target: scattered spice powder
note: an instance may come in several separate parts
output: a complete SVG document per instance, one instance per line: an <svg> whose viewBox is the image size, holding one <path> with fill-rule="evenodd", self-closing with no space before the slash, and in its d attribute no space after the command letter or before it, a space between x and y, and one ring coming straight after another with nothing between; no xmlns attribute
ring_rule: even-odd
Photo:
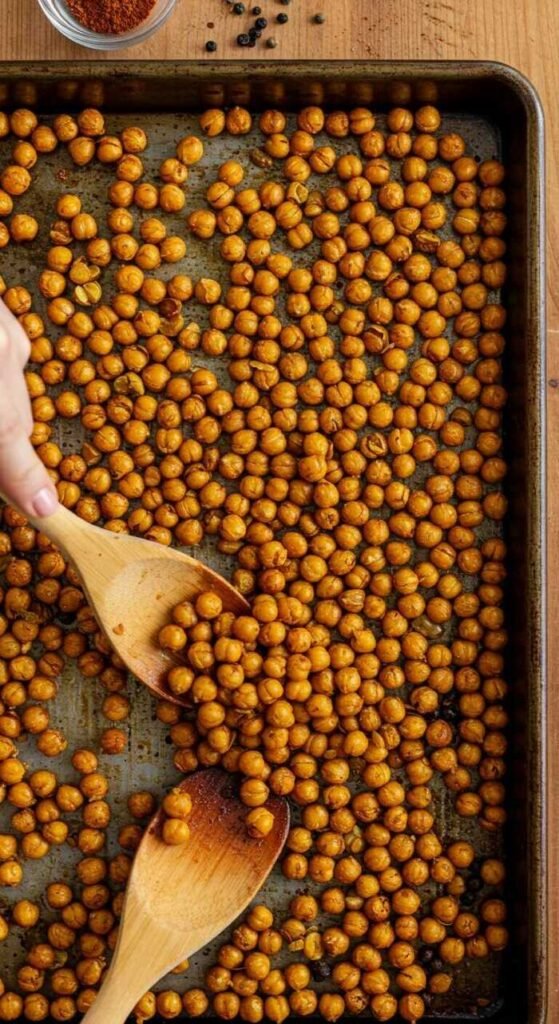
<svg viewBox="0 0 559 1024"><path fill-rule="evenodd" d="M96 32L110 34L120 34L130 31L143 22L149 15L155 5L156 0L67 0L67 4L71 14L85 27Z"/></svg>

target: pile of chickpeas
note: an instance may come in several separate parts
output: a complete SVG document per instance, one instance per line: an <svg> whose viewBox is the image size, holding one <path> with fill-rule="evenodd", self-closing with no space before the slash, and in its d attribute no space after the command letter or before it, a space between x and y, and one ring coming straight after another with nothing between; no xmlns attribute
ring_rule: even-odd
<svg viewBox="0 0 559 1024"><path fill-rule="evenodd" d="M12 155L0 175L0 246L34 244L40 228L29 196L36 160L55 151L84 172L95 161L107 166L107 221L99 223L78 195L61 191L49 225L50 245L37 272L37 295L16 281L1 281L0 293L31 341L27 381L34 416L33 444L56 484L61 502L91 524L193 549L206 539L233 562L232 580L251 608L236 618L210 593L176 607L158 642L179 659L167 677L170 696L188 696L191 708L159 700L156 717L169 728L178 776L218 763L238 775L250 833L259 838L271 830L270 793L289 798L293 820L279 870L298 887L281 912L253 905L222 946L201 987L147 993L134 1010L136 1022L205 1014L255 1023L318 1014L328 1021L367 1010L376 1021L415 1021L447 1004L457 965L505 949L507 937L503 862L478 852L475 839L454 838L469 818L468 837L498 834L505 822L506 712L504 593L507 555L500 524L506 514L501 428L506 393L501 381L506 312L497 295L506 278L504 167L496 158L478 162L433 106L393 108L377 122L370 108L326 112L310 105L288 121L280 110L210 109L201 114L199 133L180 139L151 182L144 167L147 133L137 125L110 136L103 113L95 108L41 122L30 108L0 115L0 133ZM75 1020L91 1006L114 947L130 863L157 802L147 790L129 794L130 823L118 822L119 853L106 853L112 811L103 759L126 751L129 707L126 670L97 624L72 566L19 512L5 506L0 519L0 794L10 809L10 827L0 837L0 883L7 895L0 931L31 930L23 963L10 986L0 982L0 1021ZM72 752L73 779L61 783L54 768L68 741L56 725L56 697L63 667L70 658L84 678L99 681L106 725L98 749ZM18 897L35 859L52 856L51 878L57 878L55 847L70 842L79 852L74 878L50 881L40 902ZM221 134L238 137L238 159L227 159L205 183L205 203L195 209L188 190L191 168L219 152ZM164 840L187 842L190 801L176 788L164 798ZM188 272L193 237L219 253L219 275L193 279ZM17 745L29 736L53 766L30 771ZM82 439L68 455L57 442L59 421L74 421ZM455 807L454 837L439 820L445 786Z"/></svg>

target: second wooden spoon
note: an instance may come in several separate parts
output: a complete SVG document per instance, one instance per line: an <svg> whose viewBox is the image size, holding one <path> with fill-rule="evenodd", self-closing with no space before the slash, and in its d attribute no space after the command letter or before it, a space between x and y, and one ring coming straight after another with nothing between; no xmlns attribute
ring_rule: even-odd
<svg viewBox="0 0 559 1024"><path fill-rule="evenodd" d="M258 840L249 837L245 821L247 809L236 796L234 779L216 768L195 773L179 786L191 794L194 810L189 820L190 840L182 846L166 846L160 836L162 812L157 814L146 831L136 854L128 883L116 948L101 990L81 1024L122 1024L138 1000L163 976L225 929L245 908L261 887L282 849L289 826L289 810L286 801L273 796L267 805L274 815L274 828L265 838Z"/></svg>

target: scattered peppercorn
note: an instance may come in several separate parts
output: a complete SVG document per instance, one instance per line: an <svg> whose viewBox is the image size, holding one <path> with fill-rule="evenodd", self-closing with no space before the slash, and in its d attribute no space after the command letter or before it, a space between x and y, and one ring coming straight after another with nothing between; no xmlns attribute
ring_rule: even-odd
<svg viewBox="0 0 559 1024"><path fill-rule="evenodd" d="M213 40L208 40L205 45L205 48L207 52L215 52L217 49L217 43Z"/></svg>
<svg viewBox="0 0 559 1024"><path fill-rule="evenodd" d="M461 897L462 906L466 907L466 908L474 906L476 902L476 895L472 892L465 892Z"/></svg>
<svg viewBox="0 0 559 1024"><path fill-rule="evenodd" d="M266 41L266 46L271 49L276 48L278 44L277 45L277 40L273 37L268 37Z"/></svg>
<svg viewBox="0 0 559 1024"><path fill-rule="evenodd" d="M314 23L319 24L324 24L326 20L326 16L322 13L316 13L313 17L313 19Z"/></svg>
<svg viewBox="0 0 559 1024"><path fill-rule="evenodd" d="M284 24L288 22L288 15L285 13L279 13L276 18L276 21L280 24Z"/></svg>
<svg viewBox="0 0 559 1024"><path fill-rule="evenodd" d="M235 2L232 9L234 14L239 15L244 14L246 9L244 4L241 2Z"/></svg>
<svg viewBox="0 0 559 1024"><path fill-rule="evenodd" d="M255 27L260 30L262 30L266 28L268 23L266 18L262 17L258 17L255 23Z"/></svg>
<svg viewBox="0 0 559 1024"><path fill-rule="evenodd" d="M237 36L237 42L240 46L244 47L250 45L250 37L247 33L242 33Z"/></svg>

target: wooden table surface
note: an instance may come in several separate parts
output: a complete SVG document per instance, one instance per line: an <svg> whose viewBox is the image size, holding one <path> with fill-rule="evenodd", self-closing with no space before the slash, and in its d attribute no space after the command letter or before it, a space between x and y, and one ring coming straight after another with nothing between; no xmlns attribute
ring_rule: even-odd
<svg viewBox="0 0 559 1024"><path fill-rule="evenodd" d="M288 12L289 23L272 27L279 46L272 51L261 46L243 51L234 42L238 32L245 31L249 19L232 15L225 0L178 0L176 12L161 32L141 47L119 52L122 58L205 59L204 42L213 37L219 46L212 58L321 59L413 59L498 60L514 66L525 74L538 89L547 117L548 385L548 528L551 541L556 540L559 521L559 287L559 119L555 110L559 88L559 20L555 0L343 0L295 0L287 7L281 7L276 0L257 0L269 18L280 12ZM38 10L36 0L1 0L0 60L91 58L92 53L70 44L53 30ZM559 669L559 628L549 629L549 809L551 822L559 818L559 689L554 682ZM559 848L553 827L550 831L549 855L551 864L549 894L550 927L549 1024L559 1022ZM549 544L549 622L559 621L559 543ZM327 18L323 25L313 24L313 14L323 12ZM110 54L100 54L98 59L110 59Z"/></svg>

